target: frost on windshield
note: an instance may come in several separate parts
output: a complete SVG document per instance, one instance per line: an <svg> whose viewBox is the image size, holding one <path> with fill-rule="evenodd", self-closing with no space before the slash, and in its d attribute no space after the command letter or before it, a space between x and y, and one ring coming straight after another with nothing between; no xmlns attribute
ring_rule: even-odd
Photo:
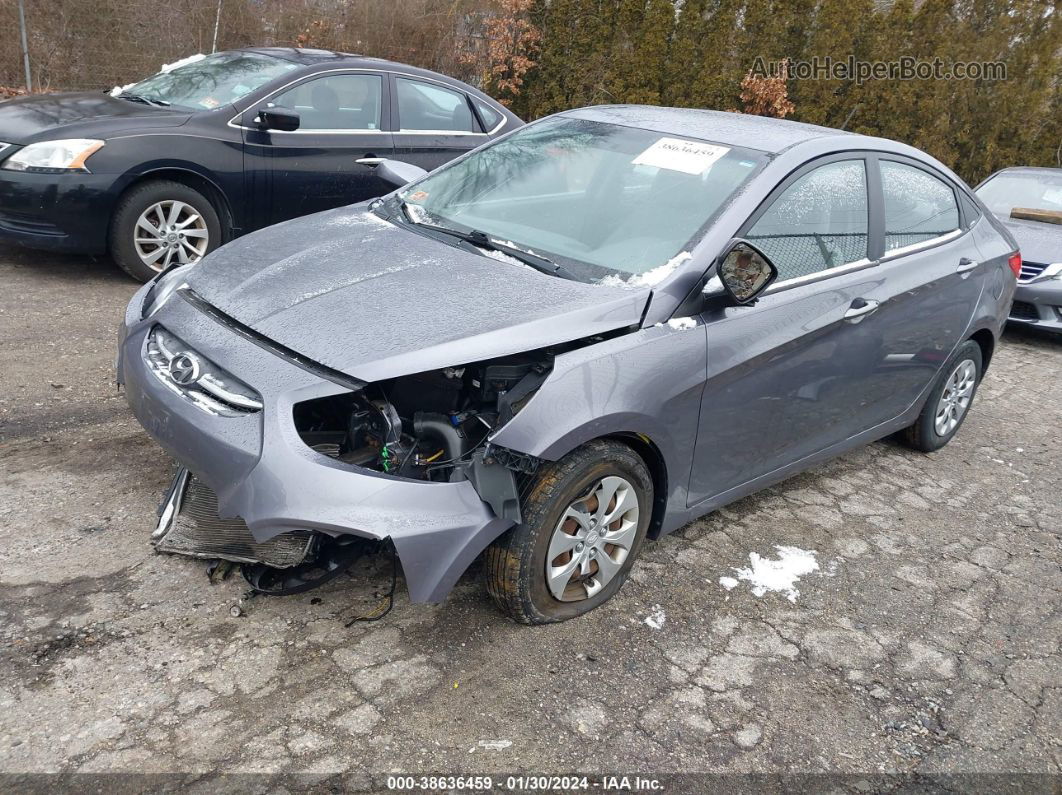
<svg viewBox="0 0 1062 795"><path fill-rule="evenodd" d="M198 53L168 64L163 64L160 68L157 74L163 74L188 64L202 60L207 57L203 53ZM116 86L109 91L110 96L116 97L136 85L140 81L137 81L121 86Z"/></svg>
<svg viewBox="0 0 1062 795"><path fill-rule="evenodd" d="M665 264L644 272L625 277L614 274L609 275L596 282L603 286L635 289L654 286L668 277L683 263L691 259L692 255L687 250L673 257Z"/></svg>

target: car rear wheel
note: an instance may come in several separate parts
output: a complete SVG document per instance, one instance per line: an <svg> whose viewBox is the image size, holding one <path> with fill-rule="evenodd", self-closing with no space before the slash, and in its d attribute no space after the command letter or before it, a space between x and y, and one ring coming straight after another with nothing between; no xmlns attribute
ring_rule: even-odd
<svg viewBox="0 0 1062 795"><path fill-rule="evenodd" d="M909 447L925 452L930 452L940 449L952 439L966 418L981 378L983 365L981 348L975 341L967 340L955 353L942 370L917 421L913 425L901 432L900 437Z"/></svg>
<svg viewBox="0 0 1062 795"><path fill-rule="evenodd" d="M137 281L147 281L172 264L184 264L198 261L221 243L221 226L217 211L202 193L184 184L168 180L158 180L140 184L122 197L115 212L110 235L110 251L117 264Z"/></svg>
<svg viewBox="0 0 1062 795"><path fill-rule="evenodd" d="M498 606L519 623L534 624L558 622L584 614L611 598L623 585L644 541L653 505L653 482L643 461L628 447L617 442L594 441L538 471L523 503L524 522L506 533L487 550L487 589Z"/></svg>

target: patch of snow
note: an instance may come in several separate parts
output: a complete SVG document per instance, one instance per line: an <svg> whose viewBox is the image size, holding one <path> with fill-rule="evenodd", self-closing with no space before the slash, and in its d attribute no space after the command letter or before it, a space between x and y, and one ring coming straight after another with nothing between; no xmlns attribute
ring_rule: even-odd
<svg viewBox="0 0 1062 795"><path fill-rule="evenodd" d="M732 577L724 576L719 578L719 584L729 591L738 586L739 581Z"/></svg>
<svg viewBox="0 0 1062 795"><path fill-rule="evenodd" d="M625 279L612 273L596 282L602 286L617 287L632 289L655 286L669 276L683 263L693 258L689 251L684 251L672 258L666 263L643 273L633 274Z"/></svg>
<svg viewBox="0 0 1062 795"><path fill-rule="evenodd" d="M512 256L504 252L491 249L481 249L482 253L486 256L495 260L518 266L530 270L536 270Z"/></svg>
<svg viewBox="0 0 1062 795"><path fill-rule="evenodd" d="M654 611L644 619L644 623L650 627L657 630L661 629L666 621L666 613L658 604L653 606Z"/></svg>
<svg viewBox="0 0 1062 795"><path fill-rule="evenodd" d="M207 56L201 53L195 54L171 63L162 65L158 73L166 73L178 68L204 59Z"/></svg>
<svg viewBox="0 0 1062 795"><path fill-rule="evenodd" d="M694 328L697 326L696 318L686 317L684 318L678 318L669 320L666 325L675 330L686 330Z"/></svg>
<svg viewBox="0 0 1062 795"><path fill-rule="evenodd" d="M405 209L409 217L414 223L421 224L431 224L433 220L431 216L423 206L407 202L405 205Z"/></svg>
<svg viewBox="0 0 1062 795"><path fill-rule="evenodd" d="M778 560L767 559L754 552L749 553L751 566L735 569L737 579L749 582L754 596L761 597L770 592L783 593L791 602L795 602L800 593L796 586L799 578L819 569L815 551L804 550L796 547L779 545L774 548L778 554ZM720 583L728 590L734 586L729 584L734 578L720 578Z"/></svg>
<svg viewBox="0 0 1062 795"><path fill-rule="evenodd" d="M135 83L130 83L123 86L116 86L109 92L111 96L116 97L122 93L123 93L137 84Z"/></svg>

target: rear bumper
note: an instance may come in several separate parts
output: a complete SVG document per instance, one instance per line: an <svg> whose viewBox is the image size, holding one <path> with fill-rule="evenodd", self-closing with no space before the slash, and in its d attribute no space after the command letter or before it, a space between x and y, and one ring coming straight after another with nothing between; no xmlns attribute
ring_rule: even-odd
<svg viewBox="0 0 1062 795"><path fill-rule="evenodd" d="M106 251L109 222L114 203L114 174L49 174L27 173L0 169L0 240L32 248L90 254L101 254Z"/></svg>
<svg viewBox="0 0 1062 795"><path fill-rule="evenodd" d="M1049 279L1044 281L1017 285L1013 304L1007 321L1017 325L1030 326L1062 334L1062 279Z"/></svg>
<svg viewBox="0 0 1062 795"><path fill-rule="evenodd" d="M146 289L140 290L129 307L121 336L118 372L132 410L147 432L168 452L217 494L220 518L242 518L256 541L264 542L280 534L308 530L333 535L351 534L374 539L390 538L401 561L412 601L441 602L473 559L512 523L496 516L469 482L433 483L402 479L345 465L308 448L297 434L291 414L295 402L342 392L345 388L298 368L207 317L176 295L149 321L139 319ZM238 417L215 416L191 403L161 381L144 360L147 335L156 321L201 353L261 393L264 409Z"/></svg>

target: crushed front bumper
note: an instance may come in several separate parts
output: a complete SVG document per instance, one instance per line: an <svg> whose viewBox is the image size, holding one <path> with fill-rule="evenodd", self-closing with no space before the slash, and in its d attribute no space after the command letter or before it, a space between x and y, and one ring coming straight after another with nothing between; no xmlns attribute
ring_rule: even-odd
<svg viewBox="0 0 1062 795"><path fill-rule="evenodd" d="M295 403L347 390L275 354L196 309L178 293L147 321L141 318L148 285L130 303L120 337L118 376L134 414L150 435L216 494L219 518L241 518L258 544L285 533L318 532L334 536L348 534L379 540L390 538L400 559L412 601L433 603L443 600L465 569L485 547L513 524L496 516L470 482L436 483L403 479L347 465L309 449L297 434L292 414ZM144 359L148 334L156 322L261 394L263 409L236 417L212 415L163 382Z"/></svg>

